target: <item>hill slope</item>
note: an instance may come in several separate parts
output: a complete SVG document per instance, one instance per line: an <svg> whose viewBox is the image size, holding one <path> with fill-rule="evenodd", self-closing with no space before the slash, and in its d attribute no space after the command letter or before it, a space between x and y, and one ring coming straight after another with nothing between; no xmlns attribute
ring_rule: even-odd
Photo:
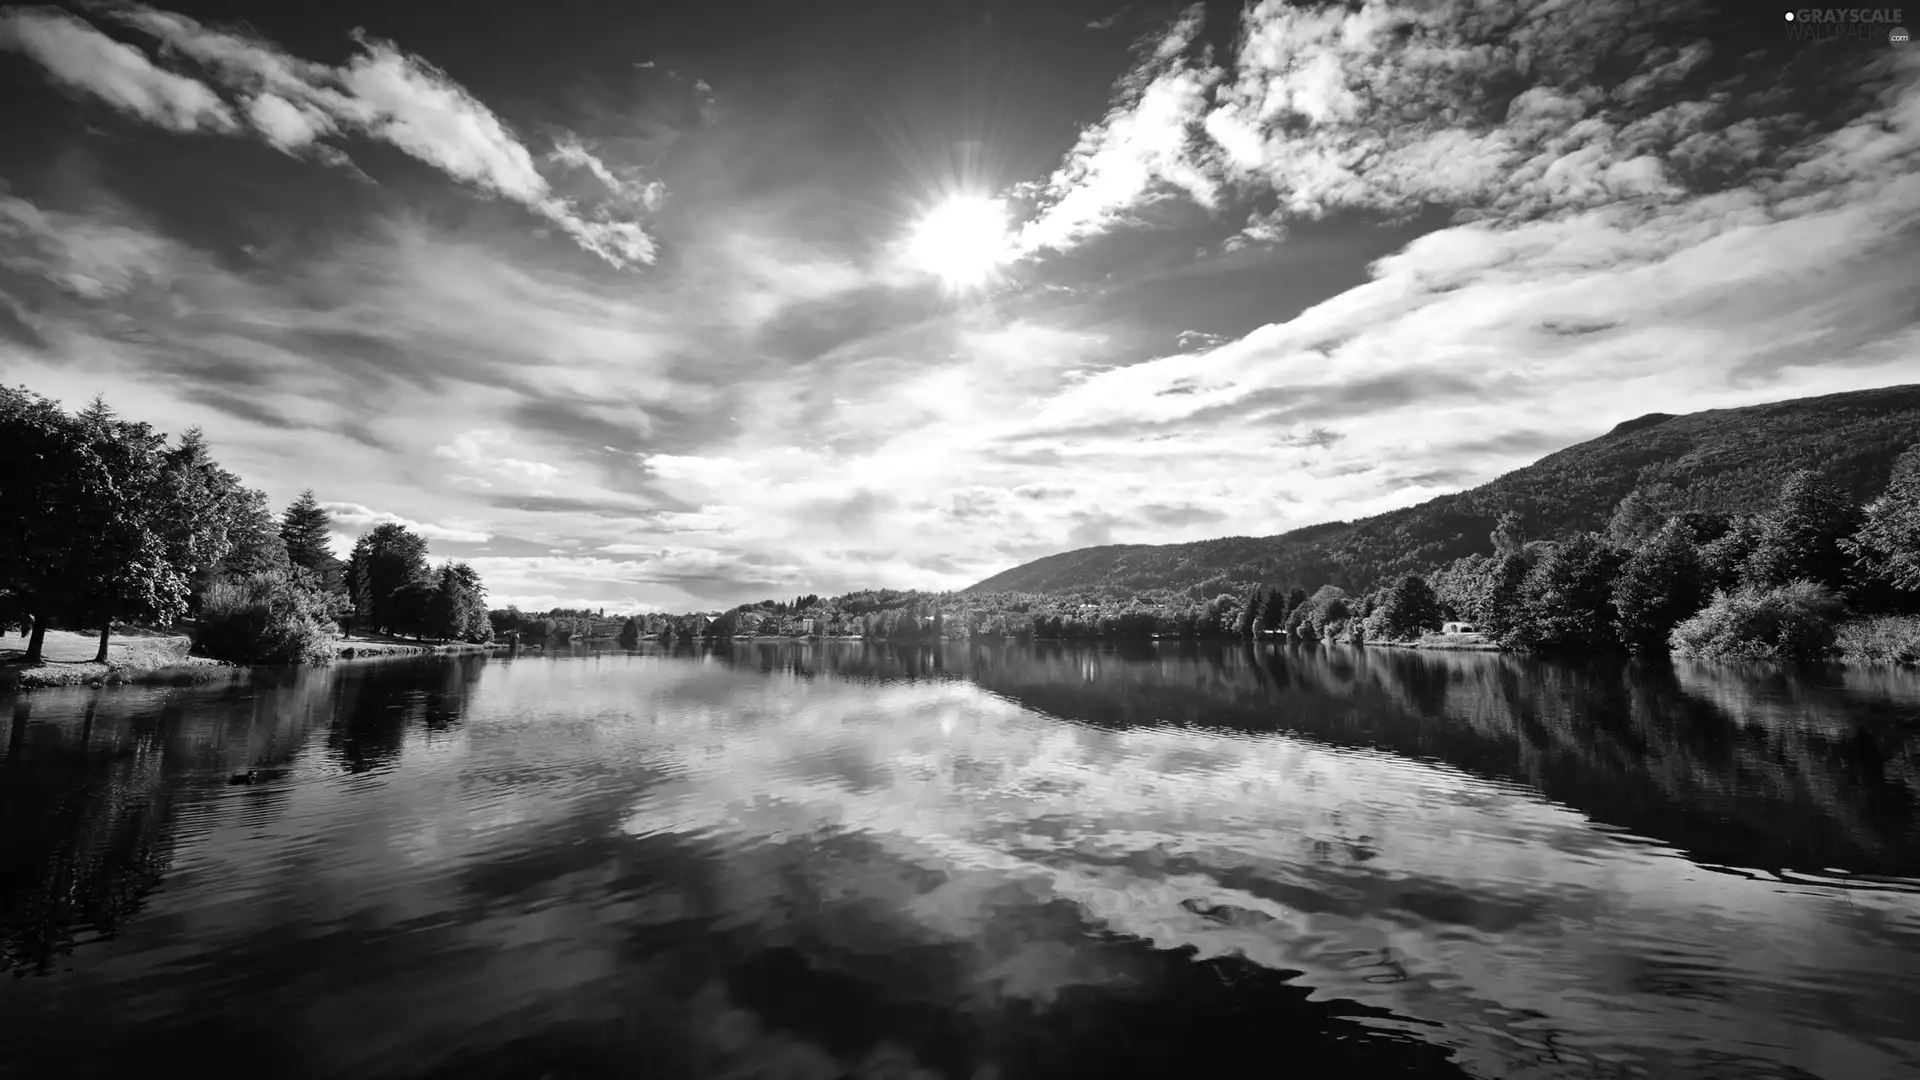
<svg viewBox="0 0 1920 1080"><path fill-rule="evenodd" d="M1473 552L1491 552L1489 534L1502 511L1520 510L1531 538L1551 538L1603 527L1621 497L1643 487L1661 510L1745 511L1771 502L1781 478L1796 468L1818 468L1859 497L1871 497L1885 485L1894 458L1920 440L1920 384L1679 415L1655 413L1621 423L1605 436L1566 448L1479 487L1366 519L1318 525L1267 538L1233 537L1175 545L1111 545L1064 552L1004 571L965 590L972 593L1138 591L1257 581L1312 588L1328 582L1359 591L1400 573L1431 569Z"/></svg>

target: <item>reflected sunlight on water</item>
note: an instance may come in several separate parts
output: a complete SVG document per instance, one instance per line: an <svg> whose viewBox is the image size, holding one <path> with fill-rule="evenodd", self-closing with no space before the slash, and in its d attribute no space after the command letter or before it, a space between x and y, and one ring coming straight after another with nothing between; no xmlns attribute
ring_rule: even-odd
<svg viewBox="0 0 1920 1080"><path fill-rule="evenodd" d="M1898 1077L1920 1066L1920 686L1909 672L1760 673L1701 665L1552 664L1494 655L1300 649L981 647L906 652L856 644L764 643L708 655L594 654L504 661L473 657L339 666L231 687L49 691L13 700L5 779L5 960L0 1067L101 1075L133 1048L155 1064L237 1053L276 1076L997 1076L1186 1074L1284 1054L1376 1075ZM247 768L284 771L254 786L228 783Z"/></svg>

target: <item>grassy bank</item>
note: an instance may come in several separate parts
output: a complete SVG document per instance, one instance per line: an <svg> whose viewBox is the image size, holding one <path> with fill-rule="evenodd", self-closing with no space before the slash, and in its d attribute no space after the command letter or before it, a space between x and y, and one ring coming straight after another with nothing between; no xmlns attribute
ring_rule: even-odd
<svg viewBox="0 0 1920 1080"><path fill-rule="evenodd" d="M24 660L28 638L9 634L0 641L0 687L24 688L131 682L194 683L231 677L235 668L219 661L188 655L190 640L186 635L157 633L129 628L123 634L118 627L110 642L106 664L93 662L98 650L98 634L48 630L43 643L43 664L28 666Z"/></svg>
<svg viewBox="0 0 1920 1080"><path fill-rule="evenodd" d="M95 663L99 641L96 633L48 630L43 643L43 662L35 666L24 663L28 638L10 634L0 638L0 688L32 688L81 685L138 684L183 685L227 680L241 676L248 668L189 654L191 639L187 634L117 626L109 643L107 663ZM381 637L348 637L336 641L335 654L338 659L362 659L500 650L506 646L419 642Z"/></svg>

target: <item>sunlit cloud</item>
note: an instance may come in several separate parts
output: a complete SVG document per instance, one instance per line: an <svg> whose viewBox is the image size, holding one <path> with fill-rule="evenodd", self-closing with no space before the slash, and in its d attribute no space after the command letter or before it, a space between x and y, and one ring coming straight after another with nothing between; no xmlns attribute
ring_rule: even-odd
<svg viewBox="0 0 1920 1080"><path fill-rule="evenodd" d="M345 38L344 63L310 62L262 38L145 7L102 9L92 25L36 9L8 9L4 42L63 88L145 127L255 141L326 169L257 154L329 192L360 192L303 240L235 243L181 226L147 191L102 177L0 190L0 369L71 404L98 392L169 430L200 423L230 467L283 503L303 488L358 507L339 539L389 514L436 528L435 555L490 560L496 598L695 608L868 586L960 588L1021 562L1079 545L1258 535L1391 509L1483 481L1647 411L1681 412L1911 381L1916 315L1904 284L1920 277L1920 52L1884 48L1847 67L1822 108L1673 29L1676 14L1639 5L1611 22L1578 5L1477 8L1372 2L1353 9L1262 3L1208 36L1198 8L1145 31L1104 106L1058 137L1058 159L995 194L1011 217L988 288L953 289L911 262L920 181L875 166L874 190L814 182L739 193L710 180L836 160L802 121L730 113L726 138L635 137L563 109L520 133L427 58L370 37ZM345 171L374 164L369 139L495 198L492 218L400 196ZM521 211L626 265L671 235L647 273L626 273L530 237ZM151 53L104 36L103 26L165 43ZM692 81L625 74L685 94Z"/></svg>
<svg viewBox="0 0 1920 1080"><path fill-rule="evenodd" d="M68 87L153 124L181 133L203 130L230 134L239 128L232 111L216 92L197 80L159 68L141 50L113 40L76 17L54 9L0 9L0 48L21 53L38 62L53 79Z"/></svg>
<svg viewBox="0 0 1920 1080"><path fill-rule="evenodd" d="M438 68L390 42L355 33L356 55L338 69L293 57L265 40L207 27L188 17L135 4L106 10L104 17L158 38L170 50L197 63L209 77L244 101L243 112L260 138L290 154L312 149L319 160L345 164L347 155L337 146L318 146L318 140L346 131L381 141L480 189L516 201L613 266L653 262L657 251L651 237L637 221L588 214L554 193L530 151L496 114ZM138 48L115 40L74 16L48 11L9 9L0 23L0 44L33 56L55 78L149 122L178 131L239 132L232 109L205 83L159 68ZM570 135L556 149L559 160L580 165L587 153ZM638 205L658 201L657 190L641 184Z"/></svg>

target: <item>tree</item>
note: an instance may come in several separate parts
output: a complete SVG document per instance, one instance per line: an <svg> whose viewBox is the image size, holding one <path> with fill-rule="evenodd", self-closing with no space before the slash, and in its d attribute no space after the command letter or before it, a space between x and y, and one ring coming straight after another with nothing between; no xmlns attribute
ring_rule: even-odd
<svg viewBox="0 0 1920 1080"><path fill-rule="evenodd" d="M386 599L387 611L382 629L398 635L409 635L419 640L435 632L439 590L437 576L430 571L422 576L405 582L395 588Z"/></svg>
<svg viewBox="0 0 1920 1080"><path fill-rule="evenodd" d="M1494 558L1483 565L1474 591L1471 605L1467 613L1492 640L1503 640L1513 631L1520 617L1522 586L1531 569L1529 562L1520 551L1516 550Z"/></svg>
<svg viewBox="0 0 1920 1080"><path fill-rule="evenodd" d="M1744 577L1748 584L1761 589L1781 587L1793 580L1812 580L1842 594L1852 583L1852 559L1841 543L1854 535L1862 524L1860 508L1846 493L1813 469L1795 471L1782 483L1775 508L1762 519L1759 538L1748 560Z"/></svg>
<svg viewBox="0 0 1920 1080"><path fill-rule="evenodd" d="M92 492L107 483L100 461L90 450L79 423L52 401L24 389L0 387L0 459L7 463L0 476L0 590L5 592L9 618L32 623L25 661L32 665L42 661L44 637L50 618L70 607L72 590L71 557L86 535L85 505Z"/></svg>
<svg viewBox="0 0 1920 1080"><path fill-rule="evenodd" d="M1906 595L1901 598L1909 604L1920 597L1920 446L1915 446L1896 461L1890 481L1882 494L1866 507L1861 524L1853 535L1840 541L1842 549L1853 559L1861 579Z"/></svg>
<svg viewBox="0 0 1920 1080"><path fill-rule="evenodd" d="M280 533L289 561L295 566L321 576L338 562L333 555L329 540L330 515L318 502L313 491L308 489L303 491L283 513L280 525Z"/></svg>
<svg viewBox="0 0 1920 1080"><path fill-rule="evenodd" d="M101 627L96 663L107 662L112 621L119 617L146 618L165 625L188 610L191 574L200 566L225 554L223 493L208 491L208 497L216 500L209 514L196 514L182 493L202 490L202 478L183 474L210 464L197 431L191 431L181 447L169 454L165 436L148 425L121 419L98 396L77 418L83 437L102 466L107 484L93 488L82 504L87 531L73 551L74 614Z"/></svg>
<svg viewBox="0 0 1920 1080"><path fill-rule="evenodd" d="M1237 636L1244 638L1252 638L1266 623L1266 608L1273 602L1275 590L1271 585L1261 584L1249 587L1246 593L1237 628Z"/></svg>
<svg viewBox="0 0 1920 1080"><path fill-rule="evenodd" d="M1438 630L1443 622L1439 601L1426 579L1418 575L1409 574L1403 576L1387 589L1377 606L1367 612L1366 635L1368 639L1403 640L1416 637L1427 630Z"/></svg>
<svg viewBox="0 0 1920 1080"><path fill-rule="evenodd" d="M1612 582L1622 561L1621 553L1593 533L1579 534L1552 549L1529 573L1522 584L1518 615L1510 640L1517 646L1533 649L1605 649L1619 644L1614 629L1615 613L1612 602Z"/></svg>
<svg viewBox="0 0 1920 1080"><path fill-rule="evenodd" d="M222 565L233 553L237 533L246 531L240 518L246 508L239 503L243 490L237 477L216 464L201 429L189 428L182 436L178 446L166 452L166 482L172 518L162 525L181 563L188 567L194 599L203 596L208 586L223 572ZM242 560L250 560L258 552L243 553ZM272 563L269 552L262 561Z"/></svg>
<svg viewBox="0 0 1920 1080"><path fill-rule="evenodd" d="M1501 513L1489 538L1497 556L1521 553L1526 543L1526 537L1523 519L1519 512L1512 510Z"/></svg>
<svg viewBox="0 0 1920 1080"><path fill-rule="evenodd" d="M479 643L491 639L491 626L485 615L484 596L477 573L468 564L448 562L434 575L420 582L417 595L412 584L402 587L405 604L419 607L416 633L442 640L464 640Z"/></svg>
<svg viewBox="0 0 1920 1080"><path fill-rule="evenodd" d="M1706 573L1687 524L1677 520L1669 523L1626 558L1613 583L1613 599L1616 632L1622 643L1637 654L1665 652L1673 628L1700 609L1709 596Z"/></svg>
<svg viewBox="0 0 1920 1080"><path fill-rule="evenodd" d="M399 523L382 523L361 536L356 543L348 564L348 579L360 626L388 632L404 624L417 628L424 623L425 614L422 595L410 594L403 600L397 595L402 588L428 580L427 542Z"/></svg>
<svg viewBox="0 0 1920 1080"><path fill-rule="evenodd" d="M459 636L468 643L483 644L493 639L492 623L488 615L485 603L486 591L476 570L469 563L457 562L452 564L452 571L465 598L465 617L462 631Z"/></svg>
<svg viewBox="0 0 1920 1080"><path fill-rule="evenodd" d="M1616 505L1608 524L1605 538L1615 547L1632 549L1658 532L1662 524L1662 518L1655 501L1645 488L1635 488Z"/></svg>
<svg viewBox="0 0 1920 1080"><path fill-rule="evenodd" d="M272 515L266 494L259 490L236 487L228 503L225 527L228 550L215 567L215 573L222 576L242 576L290 571L291 565L288 551Z"/></svg>
<svg viewBox="0 0 1920 1080"><path fill-rule="evenodd" d="M1760 541L1764 524L1758 515L1744 514L1732 519L1723 533L1700 547L1699 554L1709 589L1721 591L1738 590L1746 573L1749 560Z"/></svg>

